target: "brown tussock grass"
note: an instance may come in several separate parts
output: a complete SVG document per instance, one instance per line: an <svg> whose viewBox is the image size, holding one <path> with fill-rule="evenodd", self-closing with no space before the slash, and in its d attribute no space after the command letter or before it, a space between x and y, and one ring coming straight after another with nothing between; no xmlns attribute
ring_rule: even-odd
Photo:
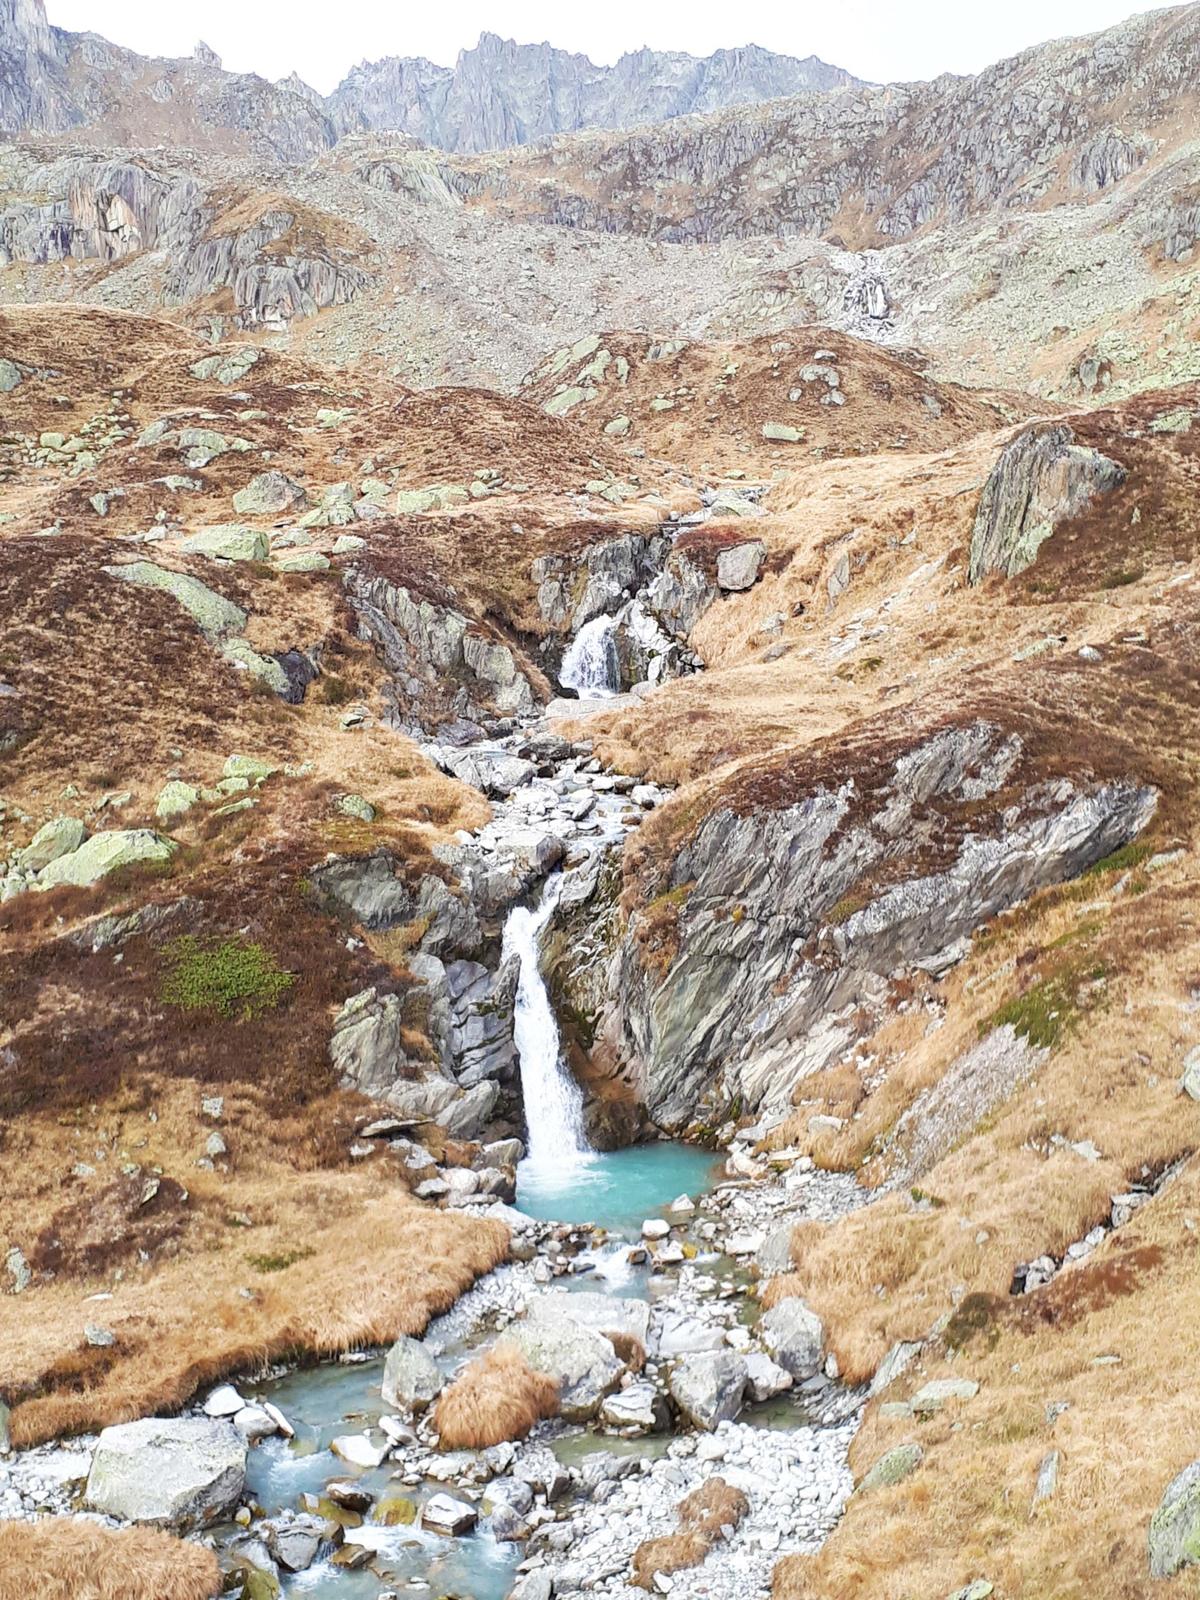
<svg viewBox="0 0 1200 1600"><path fill-rule="evenodd" d="M655 1575L660 1573L668 1574L700 1565L721 1535L724 1527L736 1528L749 1510L749 1503L744 1494L719 1477L712 1477L678 1504L677 1511L682 1531L645 1541L635 1551L632 1560L632 1581L638 1586L653 1592Z"/></svg>
<svg viewBox="0 0 1200 1600"><path fill-rule="evenodd" d="M560 1388L554 1379L531 1368L517 1347L500 1343L472 1362L441 1394L435 1407L435 1423L443 1449L478 1449L525 1437L539 1420L547 1419L557 1412Z"/></svg>
<svg viewBox="0 0 1200 1600"><path fill-rule="evenodd" d="M215 1554L204 1547L146 1527L115 1530L79 1518L51 1518L34 1523L0 1522L0 1600L26 1600L33 1594L40 1600L209 1600L219 1592L220 1575Z"/></svg>

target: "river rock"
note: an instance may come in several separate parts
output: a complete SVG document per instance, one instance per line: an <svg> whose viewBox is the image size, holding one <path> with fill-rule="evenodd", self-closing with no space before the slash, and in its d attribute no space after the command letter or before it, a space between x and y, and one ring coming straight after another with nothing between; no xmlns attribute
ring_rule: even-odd
<svg viewBox="0 0 1200 1600"><path fill-rule="evenodd" d="M123 1520L183 1529L207 1525L230 1512L243 1492L247 1443L226 1419L185 1417L171 1419L149 1418L104 1429L99 1438L88 1476L85 1498L89 1508Z"/></svg>
<svg viewBox="0 0 1200 1600"><path fill-rule="evenodd" d="M321 1524L314 1519L305 1518L285 1527L275 1529L270 1538L269 1547L276 1560L285 1571L295 1573L306 1571L316 1559L322 1539Z"/></svg>
<svg viewBox="0 0 1200 1600"><path fill-rule="evenodd" d="M605 1395L615 1388L625 1368L609 1339L567 1316L553 1317L549 1314L515 1323L503 1334L503 1340L515 1344L532 1368L556 1379L560 1387L560 1414L569 1421L585 1421L595 1416Z"/></svg>
<svg viewBox="0 0 1200 1600"><path fill-rule="evenodd" d="M375 1443L365 1433L336 1436L331 1442L329 1447L332 1453L353 1466L372 1468L379 1466L386 1457L391 1447L389 1442Z"/></svg>
<svg viewBox="0 0 1200 1600"><path fill-rule="evenodd" d="M746 1363L741 1356L729 1349L683 1356L671 1371L668 1382L671 1395L681 1412L694 1427L708 1431L714 1430L719 1422L733 1419L740 1412L747 1381Z"/></svg>
<svg viewBox="0 0 1200 1600"><path fill-rule="evenodd" d="M437 1494L430 1498L422 1508L422 1525L438 1533L454 1536L470 1532L478 1522L478 1513L473 1506L444 1494Z"/></svg>
<svg viewBox="0 0 1200 1600"><path fill-rule="evenodd" d="M795 1378L802 1380L812 1376L821 1368L823 1357L824 1329L819 1317L799 1297L788 1297L767 1311L760 1320L759 1331L764 1345L771 1356Z"/></svg>
<svg viewBox="0 0 1200 1600"><path fill-rule="evenodd" d="M443 1376L432 1357L420 1341L403 1335L388 1349L380 1391L385 1404L412 1411L423 1410L435 1400L444 1386Z"/></svg>
<svg viewBox="0 0 1200 1600"><path fill-rule="evenodd" d="M753 1402L760 1403L775 1397L791 1388L794 1382L792 1374L761 1351L750 1351L744 1356L747 1373L747 1394Z"/></svg>
<svg viewBox="0 0 1200 1600"><path fill-rule="evenodd" d="M581 1291L567 1295L559 1293L541 1294L530 1298L528 1314L531 1318L558 1318L564 1316L608 1338L632 1338L645 1347L649 1341L650 1307L648 1301L637 1299L623 1299L600 1292Z"/></svg>
<svg viewBox="0 0 1200 1600"><path fill-rule="evenodd" d="M601 1404L598 1418L602 1424L627 1436L637 1436L664 1431L670 1422L665 1400L652 1383L636 1382L607 1396Z"/></svg>
<svg viewBox="0 0 1200 1600"><path fill-rule="evenodd" d="M720 588L728 593L749 590L758 579L765 553L765 546L760 540L751 540L727 547L719 552L717 560L717 581Z"/></svg>
<svg viewBox="0 0 1200 1600"><path fill-rule="evenodd" d="M656 1353L664 1359L723 1348L725 1342L723 1328L700 1320L685 1313L668 1313L665 1316L657 1337Z"/></svg>
<svg viewBox="0 0 1200 1600"><path fill-rule="evenodd" d="M466 747L461 749L439 747L431 752L440 767L462 781L494 797L506 797L535 777L537 769L534 763L505 751Z"/></svg>
<svg viewBox="0 0 1200 1600"><path fill-rule="evenodd" d="M232 1418L248 1404L233 1385L225 1384L219 1386L210 1393L204 1402L203 1408L206 1415L216 1418Z"/></svg>

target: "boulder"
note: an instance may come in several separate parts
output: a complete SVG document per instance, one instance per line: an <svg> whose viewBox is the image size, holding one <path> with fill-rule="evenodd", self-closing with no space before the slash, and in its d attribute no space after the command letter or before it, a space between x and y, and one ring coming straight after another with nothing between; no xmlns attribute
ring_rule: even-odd
<svg viewBox="0 0 1200 1600"><path fill-rule="evenodd" d="M101 831L93 835L71 853L57 857L39 875L36 886L41 890L63 885L86 886L119 869L141 863L164 863L170 860L177 847L169 838L147 829Z"/></svg>
<svg viewBox="0 0 1200 1600"><path fill-rule="evenodd" d="M766 551L761 540L750 540L722 549L717 557L717 580L719 588L728 592L749 590L758 579Z"/></svg>
<svg viewBox="0 0 1200 1600"><path fill-rule="evenodd" d="M747 1394L751 1401L760 1403L775 1397L791 1388L794 1382L791 1373L760 1351L752 1351L745 1356L747 1375Z"/></svg>
<svg viewBox="0 0 1200 1600"><path fill-rule="evenodd" d="M207 636L216 639L242 632L248 623L247 613L188 574L170 571L145 560L127 564L101 567L105 574L120 581L165 591L183 607Z"/></svg>
<svg viewBox="0 0 1200 1600"><path fill-rule="evenodd" d="M270 515L286 511L305 499L305 490L281 471L270 470L259 474L233 496L233 507L239 515Z"/></svg>
<svg viewBox="0 0 1200 1600"><path fill-rule="evenodd" d="M802 1380L812 1376L821 1368L823 1357L824 1329L819 1318L799 1297L788 1297L763 1314L759 1324L759 1331L764 1345L770 1355L796 1379Z"/></svg>
<svg viewBox="0 0 1200 1600"><path fill-rule="evenodd" d="M437 1533L452 1536L468 1533L474 1528L478 1520L478 1513L473 1506L445 1494L437 1494L430 1498L422 1508L421 1520L423 1526Z"/></svg>
<svg viewBox="0 0 1200 1600"><path fill-rule="evenodd" d="M979 1383L969 1379L949 1378L929 1381L911 1398L910 1407L913 1412L928 1414L941 1410L946 1402L952 1400L969 1400L978 1393Z"/></svg>
<svg viewBox="0 0 1200 1600"><path fill-rule="evenodd" d="M585 1421L595 1416L605 1395L615 1388L625 1368L610 1340L592 1329L565 1316L553 1317L548 1314L515 1323L504 1334L501 1342L515 1345L533 1369L553 1377L560 1385L560 1414L569 1421Z"/></svg>
<svg viewBox="0 0 1200 1600"><path fill-rule="evenodd" d="M724 1346L724 1330L721 1326L704 1322L684 1314L668 1314L659 1332L655 1353L666 1359L677 1356L720 1349Z"/></svg>
<svg viewBox="0 0 1200 1600"><path fill-rule="evenodd" d="M17 865L23 872L39 872L62 856L75 852L86 839L87 829L80 820L66 816L60 816L41 826L27 847L17 853Z"/></svg>
<svg viewBox="0 0 1200 1600"><path fill-rule="evenodd" d="M502 750L490 750L483 748L439 748L432 752L439 766L460 780L494 797L505 797L534 778L537 771L534 763Z"/></svg>
<svg viewBox="0 0 1200 1600"><path fill-rule="evenodd" d="M867 1491L880 1487L889 1487L899 1483L915 1471L924 1456L920 1445L914 1442L906 1442L887 1451L879 1457L863 1478L859 1486L859 1491Z"/></svg>
<svg viewBox="0 0 1200 1600"><path fill-rule="evenodd" d="M1148 1541L1150 1575L1154 1578L1168 1578L1185 1567L1200 1564L1200 1460L1184 1468L1169 1484L1151 1520Z"/></svg>
<svg viewBox="0 0 1200 1600"><path fill-rule="evenodd" d="M156 800L155 815L160 822L169 823L181 816L199 802L200 792L198 787L179 780L169 780L161 789Z"/></svg>
<svg viewBox="0 0 1200 1600"><path fill-rule="evenodd" d="M665 1400L652 1383L636 1382L607 1396L601 1404L598 1418L602 1424L627 1436L637 1436L664 1431L669 1423L669 1415Z"/></svg>
<svg viewBox="0 0 1200 1600"><path fill-rule="evenodd" d="M1005 447L984 485L972 533L969 560L969 582L976 583L993 571L1012 577L1027 569L1036 559L1038 551L1060 523L1077 514L1097 496L1113 491L1126 480L1126 468L1092 449L1078 445L1071 429L1064 424L1038 424L1023 431Z"/></svg>
<svg viewBox="0 0 1200 1600"><path fill-rule="evenodd" d="M167 1419L149 1418L104 1429L99 1437L87 1481L85 1500L90 1509L124 1520L181 1529L204 1526L228 1514L237 1503L244 1485L247 1442L227 1420L195 1417Z"/></svg>
<svg viewBox="0 0 1200 1600"><path fill-rule="evenodd" d="M747 1370L744 1358L732 1351L726 1349L683 1356L671 1371L668 1384L671 1395L682 1414L694 1427L707 1431L715 1429L719 1422L735 1418L741 1410L747 1382Z"/></svg>
<svg viewBox="0 0 1200 1600"><path fill-rule="evenodd" d="M205 528L183 540L182 547L185 551L228 561L263 561L269 554L269 543L266 534L261 530L243 524L220 524Z"/></svg>
<svg viewBox="0 0 1200 1600"><path fill-rule="evenodd" d="M649 1341L650 1307L647 1301L639 1299L622 1299L600 1292L582 1291L565 1296L559 1292L534 1295L529 1301L528 1314L533 1319L566 1317L610 1339L633 1339L645 1347Z"/></svg>
<svg viewBox="0 0 1200 1600"><path fill-rule="evenodd" d="M800 442L804 437L803 430L790 425L773 422L763 424L761 431L762 438L768 442L786 442L791 443Z"/></svg>

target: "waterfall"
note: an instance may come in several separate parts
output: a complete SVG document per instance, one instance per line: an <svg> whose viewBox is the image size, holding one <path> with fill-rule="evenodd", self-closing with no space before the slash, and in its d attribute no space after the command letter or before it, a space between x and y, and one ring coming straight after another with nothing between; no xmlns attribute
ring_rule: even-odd
<svg viewBox="0 0 1200 1600"><path fill-rule="evenodd" d="M598 615L581 628L563 657L558 679L563 686L575 689L581 698L608 697L619 691L619 666L614 638L616 618L606 615Z"/></svg>
<svg viewBox="0 0 1200 1600"><path fill-rule="evenodd" d="M557 1023L539 967L538 936L555 910L562 883L558 874L547 881L538 909L514 908L505 922L501 960L517 954L520 966L514 1017L514 1036L519 1058L528 1137L527 1165L538 1177L566 1177L573 1167L592 1153L583 1129L583 1092L562 1063Z"/></svg>

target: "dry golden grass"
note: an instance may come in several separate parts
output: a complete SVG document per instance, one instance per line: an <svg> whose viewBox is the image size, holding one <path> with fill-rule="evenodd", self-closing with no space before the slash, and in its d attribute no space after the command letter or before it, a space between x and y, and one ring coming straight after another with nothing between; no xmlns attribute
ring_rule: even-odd
<svg viewBox="0 0 1200 1600"><path fill-rule="evenodd" d="M555 1415L560 1395L556 1380L532 1369L516 1347L501 1342L473 1361L441 1394L435 1407L435 1422L442 1449L482 1449L506 1441L523 1439L537 1422Z"/></svg>
<svg viewBox="0 0 1200 1600"><path fill-rule="evenodd" d="M101 1525L76 1518L51 1518L36 1523L0 1522L0 1600L209 1600L219 1592L220 1576L215 1555L206 1548L151 1529L131 1528L114 1531Z"/></svg>
<svg viewBox="0 0 1200 1600"><path fill-rule="evenodd" d="M315 1166L305 1150L313 1131L304 1112L271 1122L254 1090L228 1093L221 1129L230 1154L210 1172L194 1166L212 1125L198 1114L202 1085L169 1081L73 1118L28 1118L11 1134L5 1167L20 1175L0 1203L0 1235L29 1243L44 1236L58 1240L57 1275L15 1296L0 1296L0 1335L5 1351L3 1395L13 1407L12 1432L19 1446L179 1406L201 1387L231 1372L256 1370L273 1359L327 1354L418 1333L474 1280L507 1254L507 1230L499 1224L428 1209L411 1199L394 1161L383 1153L358 1166L331 1169ZM71 1165L100 1151L111 1161L130 1155L146 1171L180 1175L189 1193L169 1211L171 1228L145 1263L136 1256L145 1223L116 1212L114 1234L88 1193L107 1193L105 1178L66 1180ZM100 1320L117 1336L112 1348L92 1348L83 1340L84 1323ZM313 1106L313 1119L336 1119L338 1097ZM83 1206L64 1210L65 1196L83 1189ZM101 1306L84 1305L86 1294L111 1293Z"/></svg>
<svg viewBox="0 0 1200 1600"><path fill-rule="evenodd" d="M654 1591L656 1573L670 1574L700 1565L719 1538L724 1527L736 1528L750 1508L744 1494L719 1477L712 1477L686 1497L677 1508L682 1531L645 1541L634 1552L631 1564L633 1582L644 1589Z"/></svg>
<svg viewBox="0 0 1200 1600"><path fill-rule="evenodd" d="M852 1498L842 1521L818 1556L789 1558L777 1569L774 1600L907 1600L914 1594L941 1596L981 1575L1003 1596L1052 1595L1058 1600L1141 1600L1150 1593L1145 1545L1150 1518L1169 1480L1200 1452L1192 1415L1192 1376L1200 1350L1195 1304L1200 1175L1195 1163L1084 1263L1027 1297L981 1296L966 1303L947 1334L959 1347L953 1362L938 1361L938 1348L872 1405L850 1456L859 1478L886 1449L915 1438L926 1452L919 1470L899 1485ZM881 1416L880 1405L941 1376L970 1377L981 1384L979 1394L923 1421ZM1035 1508L1032 1496L1040 1462L1051 1449L1060 1452L1058 1491ZM1193 1578L1185 1576L1152 1587L1165 1598L1195 1593ZM1065 1403L1070 1408L1051 1421L1046 1407Z"/></svg>

